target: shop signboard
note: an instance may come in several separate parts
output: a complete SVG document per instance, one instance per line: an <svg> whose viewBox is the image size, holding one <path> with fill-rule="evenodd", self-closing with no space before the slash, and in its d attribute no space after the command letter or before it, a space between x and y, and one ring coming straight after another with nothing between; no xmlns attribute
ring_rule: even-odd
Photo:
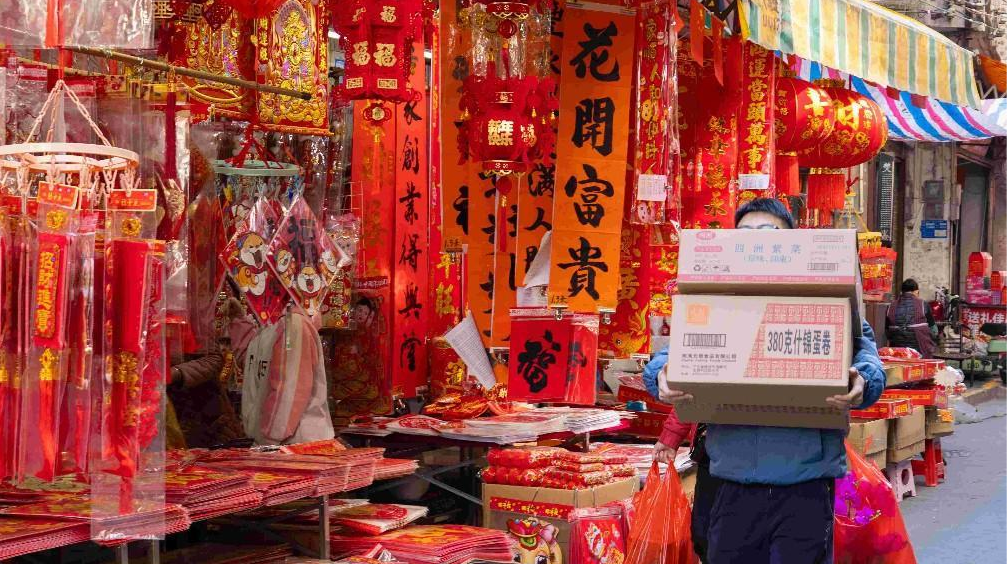
<svg viewBox="0 0 1007 564"><path fill-rule="evenodd" d="M921 238L926 239L946 239L948 236L948 221L941 219L931 219L927 220L923 220L920 226L921 234Z"/></svg>

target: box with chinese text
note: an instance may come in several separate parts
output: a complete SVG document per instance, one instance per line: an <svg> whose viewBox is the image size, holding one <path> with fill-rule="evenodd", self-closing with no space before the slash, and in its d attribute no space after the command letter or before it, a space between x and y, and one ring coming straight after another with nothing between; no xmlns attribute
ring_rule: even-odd
<svg viewBox="0 0 1007 564"><path fill-rule="evenodd" d="M752 297L705 295L675 295L673 301L669 358L663 375L669 388L693 394L694 400L675 406L680 420L720 423L819 428L845 428L848 423L847 412L829 406L825 398L847 392L852 355L849 300L840 298Z"/></svg>
<svg viewBox="0 0 1007 564"><path fill-rule="evenodd" d="M887 464L893 464L910 459L923 451L925 435L925 416L923 407L914 407L910 414L892 420L889 427Z"/></svg>
<svg viewBox="0 0 1007 564"><path fill-rule="evenodd" d="M852 328L854 336L861 336L862 286L855 230L837 229L761 230L726 230L685 230L681 231L678 279L678 290L684 294L727 294L760 296L845 297L850 300L853 318Z"/></svg>

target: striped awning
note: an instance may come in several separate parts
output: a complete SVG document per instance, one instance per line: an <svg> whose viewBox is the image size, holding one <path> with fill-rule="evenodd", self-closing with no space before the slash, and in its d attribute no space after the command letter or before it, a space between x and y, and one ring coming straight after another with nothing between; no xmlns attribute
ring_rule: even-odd
<svg viewBox="0 0 1007 564"><path fill-rule="evenodd" d="M888 10L866 0L739 0L738 5L743 37L767 48L809 59L880 85L962 106L978 108L980 102L973 69L974 59L973 54L922 23Z"/></svg>
<svg viewBox="0 0 1007 564"><path fill-rule="evenodd" d="M791 67L801 79L813 81L822 78L842 80L852 89L873 99L885 112L891 138L904 141L928 141L932 142L971 141L1007 135L1007 100L984 100L981 111L925 97L918 107L907 92L899 92L897 96L891 95L889 90L870 83L862 79L804 59L797 59Z"/></svg>

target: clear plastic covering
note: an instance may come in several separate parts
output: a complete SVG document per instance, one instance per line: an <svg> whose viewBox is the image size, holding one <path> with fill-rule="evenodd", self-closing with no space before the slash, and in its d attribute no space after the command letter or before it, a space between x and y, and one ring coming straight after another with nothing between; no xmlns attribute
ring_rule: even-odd
<svg viewBox="0 0 1007 564"><path fill-rule="evenodd" d="M18 0L3 3L0 7L0 43L23 47L46 47L69 46L105 47L124 49L149 49L153 47L154 0L79 0L56 3L45 0Z"/></svg>

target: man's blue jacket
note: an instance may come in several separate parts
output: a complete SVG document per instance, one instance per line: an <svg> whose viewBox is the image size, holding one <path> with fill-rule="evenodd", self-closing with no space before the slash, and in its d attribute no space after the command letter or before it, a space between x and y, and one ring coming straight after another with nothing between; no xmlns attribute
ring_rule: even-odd
<svg viewBox="0 0 1007 564"><path fill-rule="evenodd" d="M794 428L710 424L707 430L706 447L711 463L711 475L741 483L788 485L820 478L838 478L846 473L846 461L843 430ZM879 358L872 328L863 322L863 336L854 340L853 365L865 380L864 402L858 409L869 407L879 399L886 383L886 376ZM648 391L656 398L659 394L657 379L669 356L666 349L657 353L644 369L643 376Z"/></svg>

